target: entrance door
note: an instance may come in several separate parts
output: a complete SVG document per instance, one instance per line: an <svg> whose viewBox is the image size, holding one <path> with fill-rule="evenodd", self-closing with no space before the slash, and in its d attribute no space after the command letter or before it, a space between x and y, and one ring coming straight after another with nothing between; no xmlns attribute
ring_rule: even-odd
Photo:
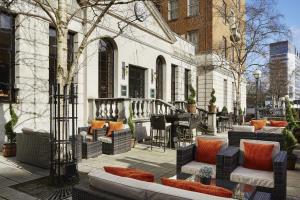
<svg viewBox="0 0 300 200"><path fill-rule="evenodd" d="M132 98L145 98L145 70L139 67L134 66L130 65L129 68L129 97Z"/></svg>

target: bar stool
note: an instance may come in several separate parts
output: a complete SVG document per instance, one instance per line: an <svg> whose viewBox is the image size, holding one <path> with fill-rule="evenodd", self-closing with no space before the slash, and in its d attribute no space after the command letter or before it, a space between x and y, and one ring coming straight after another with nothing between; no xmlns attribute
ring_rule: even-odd
<svg viewBox="0 0 300 200"><path fill-rule="evenodd" d="M171 123L166 123L166 120L164 115L152 115L150 118L151 125L150 136L151 142L150 140L151 149L152 151L153 141L154 139L155 141L155 143L159 145L161 147L162 144L165 152L166 142L167 141L171 139ZM154 130L157 133L155 134L154 135ZM171 147L171 140L170 143L170 149Z"/></svg>

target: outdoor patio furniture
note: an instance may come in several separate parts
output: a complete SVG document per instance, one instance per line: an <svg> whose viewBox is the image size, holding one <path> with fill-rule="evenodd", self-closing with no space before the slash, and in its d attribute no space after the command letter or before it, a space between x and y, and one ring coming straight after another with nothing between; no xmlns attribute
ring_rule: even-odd
<svg viewBox="0 0 300 200"><path fill-rule="evenodd" d="M239 199L256 200L271 200L271 193L258 191L256 186L252 186L247 184L235 182L228 180L217 178L211 178L211 182L210 185L215 185L226 189L232 191L234 200L235 199ZM176 177L178 176L172 177L172 178L196 182L201 182L200 177L197 175L188 175L183 178L181 177Z"/></svg>
<svg viewBox="0 0 300 200"><path fill-rule="evenodd" d="M165 116L161 115L152 115L150 118L151 129L150 132L150 141L151 151L152 149L153 143L155 140L155 144L161 147L162 145L164 150L164 152L169 139L172 137L170 137L171 133L171 124L166 122ZM170 142L169 144L171 144ZM170 147L171 149L171 146Z"/></svg>
<svg viewBox="0 0 300 200"><path fill-rule="evenodd" d="M186 177L190 176L191 174L196 175L203 166L208 166L212 168L213 170L213 177L217 177L218 179L222 179L223 177L223 156L224 152L230 150L230 147L228 150L227 145L227 139L225 138L213 137L209 137L206 139L213 140L219 140L224 142L221 149L217 155L216 161L216 165L207 163L199 162L195 160L195 155L197 151L197 147L196 144L192 144L186 147L181 147L177 150L176 171L177 177L180 177L180 179L184 179ZM200 137L202 136L197 136Z"/></svg>
<svg viewBox="0 0 300 200"><path fill-rule="evenodd" d="M193 130L198 128L199 123L200 123L198 114L190 114L188 118L185 119L187 120L182 120L178 121L177 125L177 129L178 133L177 135L179 144L180 143L183 142L183 146L186 146L186 143L192 144L194 136L193 134Z"/></svg>
<svg viewBox="0 0 300 200"><path fill-rule="evenodd" d="M83 141L82 144L82 158L87 159L94 157L96 157L102 154L102 142L100 141Z"/></svg>
<svg viewBox="0 0 300 200"><path fill-rule="evenodd" d="M43 168L49 168L50 166L51 143L50 142L50 133L49 133L45 131L37 131L32 129L24 128L22 129L23 133L18 133L16 139L17 146L17 150L16 159L21 162L27 163L33 165ZM81 155L81 136L77 135L75 140L76 146L75 150L75 154L77 161L81 161L82 156ZM71 141L71 136L70 139Z"/></svg>
<svg viewBox="0 0 300 200"><path fill-rule="evenodd" d="M112 132L112 136L108 137L106 136L108 127L105 127L101 129L94 129L92 135L87 134L87 132L89 128L87 127L80 127L78 130L79 133L84 134L88 136L87 138L91 141L101 141L102 143L102 153L112 155L126 152L130 151L131 147L131 131L129 128L125 128L121 130L115 131Z"/></svg>
<svg viewBox="0 0 300 200"><path fill-rule="evenodd" d="M280 144L280 148L283 149L284 141L283 135L281 133L283 129L284 128L276 127L265 127L261 130L255 132L254 127L252 126L242 126L234 125L232 130L228 130L228 136L229 146L234 146L239 147L240 145L240 140L243 139L259 140L268 141L272 141L279 142Z"/></svg>
<svg viewBox="0 0 300 200"><path fill-rule="evenodd" d="M105 128L98 129L94 129L93 128L92 133L87 133L89 132L89 128L91 127L87 126L84 126L86 127L80 127L78 128L78 132L81 136L82 134L83 140L85 140L96 141L97 139L98 138L106 134L107 129Z"/></svg>
<svg viewBox="0 0 300 200"><path fill-rule="evenodd" d="M287 175L287 153L283 151L280 151L280 147L278 142L267 141L253 140L246 140L242 139L241 141L240 147L232 147L234 150L230 152L224 153L224 166L223 171L225 179L236 182L241 182L246 184L253 185L257 186L257 190L259 191L272 193L272 200L286 200ZM272 153L273 171L267 171L250 169L243 166L244 142L267 144L274 144L273 152Z"/></svg>
<svg viewBox="0 0 300 200"><path fill-rule="evenodd" d="M124 177L117 176L106 172L100 169L89 173L87 178L81 181L79 185L74 186L72 193L72 200L97 200L101 199L122 200L160 200L164 199L175 200L190 200L194 199L209 200L213 199L216 200L228 200L231 198L226 198L209 195L175 188L156 183L152 183Z"/></svg>
<svg viewBox="0 0 300 200"><path fill-rule="evenodd" d="M16 137L17 149L16 158L18 161L37 166L43 168L49 168L50 166L50 157L51 149L50 138L50 134L46 132L36 132L32 130L28 129L24 131L22 132L24 133L18 133Z"/></svg>

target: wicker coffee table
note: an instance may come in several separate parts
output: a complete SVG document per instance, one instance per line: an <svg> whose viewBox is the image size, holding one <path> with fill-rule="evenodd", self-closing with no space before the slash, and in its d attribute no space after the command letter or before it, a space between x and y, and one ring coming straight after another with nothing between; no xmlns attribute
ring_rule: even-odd
<svg viewBox="0 0 300 200"><path fill-rule="evenodd" d="M212 179L211 184L212 185L216 185L216 186L225 188L233 192L233 197L234 199L245 200L271 200L271 194L269 193L257 191L255 186L253 186L245 184L233 182L227 180L219 179ZM199 177L194 175L190 175L185 178L184 179L192 181L200 182L200 178Z"/></svg>
<svg viewBox="0 0 300 200"><path fill-rule="evenodd" d="M89 141L86 141L82 142L82 158L87 159L94 157L96 157L102 154L102 145L101 141L95 141L91 142Z"/></svg>

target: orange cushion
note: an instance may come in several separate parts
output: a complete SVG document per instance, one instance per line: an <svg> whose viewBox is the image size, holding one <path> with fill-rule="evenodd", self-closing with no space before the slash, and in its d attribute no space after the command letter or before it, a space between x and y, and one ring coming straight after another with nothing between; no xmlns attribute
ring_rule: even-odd
<svg viewBox="0 0 300 200"><path fill-rule="evenodd" d="M220 150L223 144L223 141L217 140L212 140L197 138L197 149L196 153L195 158L196 161L201 162L212 164L216 164L216 156L217 154Z"/></svg>
<svg viewBox="0 0 300 200"><path fill-rule="evenodd" d="M88 132L90 134L92 134L93 129L96 129L103 128L106 122L105 121L97 120L92 120L92 122L90 128Z"/></svg>
<svg viewBox="0 0 300 200"><path fill-rule="evenodd" d="M151 173L136 169L131 168L113 167L105 166L104 169L106 172L119 176L126 177L143 181L150 182L154 182L154 175Z"/></svg>
<svg viewBox="0 0 300 200"><path fill-rule="evenodd" d="M254 169L259 170L272 171L273 167L272 158L272 154L274 146L274 144L262 144L250 143L244 142L244 161L243 166L246 168Z"/></svg>
<svg viewBox="0 0 300 200"><path fill-rule="evenodd" d="M265 125L266 127L266 122L267 124L266 120L251 120L251 125L255 127L255 130L259 130L263 128Z"/></svg>
<svg viewBox="0 0 300 200"><path fill-rule="evenodd" d="M216 196L232 198L233 194L230 190L212 185L205 185L198 182L189 181L183 180L178 180L163 178L161 178L161 180L162 184L168 186L186 190L196 192L212 195Z"/></svg>
<svg viewBox="0 0 300 200"><path fill-rule="evenodd" d="M106 136L109 137L113 136L112 135L112 132L115 131L123 129L124 125L123 126L123 122L114 122L110 121L109 124L109 128Z"/></svg>
<svg viewBox="0 0 300 200"><path fill-rule="evenodd" d="M288 123L287 121L275 121L271 120L270 122L270 126L277 127L285 127L289 124Z"/></svg>

